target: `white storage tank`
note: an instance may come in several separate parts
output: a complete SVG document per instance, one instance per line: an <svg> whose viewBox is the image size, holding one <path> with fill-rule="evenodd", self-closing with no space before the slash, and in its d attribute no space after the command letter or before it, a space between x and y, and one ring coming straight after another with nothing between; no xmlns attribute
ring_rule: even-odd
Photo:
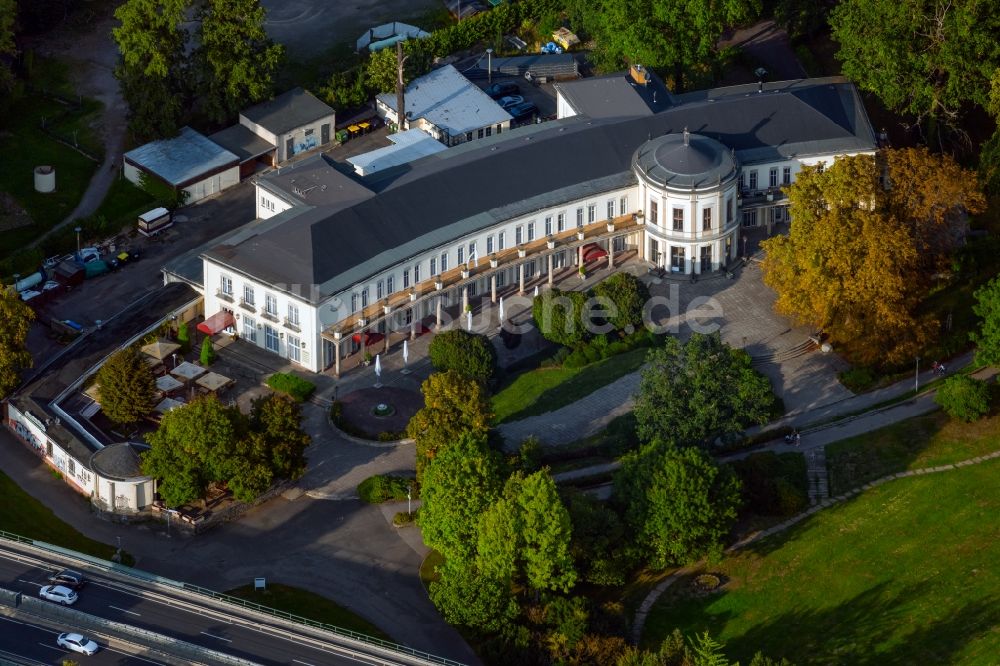
<svg viewBox="0 0 1000 666"><path fill-rule="evenodd" d="M44 193L49 193L55 191L55 171L54 167L47 165L34 167L34 185L37 192Z"/></svg>

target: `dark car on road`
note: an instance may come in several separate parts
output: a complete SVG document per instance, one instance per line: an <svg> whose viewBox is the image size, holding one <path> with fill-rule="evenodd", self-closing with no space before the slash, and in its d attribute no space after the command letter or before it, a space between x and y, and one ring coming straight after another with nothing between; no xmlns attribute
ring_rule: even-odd
<svg viewBox="0 0 1000 666"><path fill-rule="evenodd" d="M507 109L507 112L512 116L515 121L519 122L525 120L538 113L538 109L534 103L526 102L514 106Z"/></svg>
<svg viewBox="0 0 1000 666"><path fill-rule="evenodd" d="M519 93L519 86L515 83L506 82L504 83L495 83L485 89L485 91L491 98L496 99L507 95L511 95Z"/></svg>
<svg viewBox="0 0 1000 666"><path fill-rule="evenodd" d="M49 577L48 580L55 585L63 586L72 590L80 590L86 583L83 574L73 570L65 569Z"/></svg>

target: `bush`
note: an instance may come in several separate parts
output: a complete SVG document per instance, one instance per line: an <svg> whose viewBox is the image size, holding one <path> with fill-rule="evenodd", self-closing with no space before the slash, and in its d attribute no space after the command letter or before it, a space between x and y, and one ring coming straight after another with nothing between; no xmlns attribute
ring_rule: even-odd
<svg viewBox="0 0 1000 666"><path fill-rule="evenodd" d="M854 367L839 373L838 378L843 386L854 393L862 393L869 390L875 385L877 378L874 372L869 367Z"/></svg>
<svg viewBox="0 0 1000 666"><path fill-rule="evenodd" d="M180 354L186 354L190 349L190 332L188 324L186 321L181 321L178 327L177 338L177 342L181 345L180 350Z"/></svg>
<svg viewBox="0 0 1000 666"><path fill-rule="evenodd" d="M416 480L412 478L392 475L380 475L369 477L361 482L356 489L361 500L370 504L378 504L389 501L402 501L407 499L407 491L412 487L412 499L419 499L419 487Z"/></svg>
<svg viewBox="0 0 1000 666"><path fill-rule="evenodd" d="M393 525L396 527L404 527L414 525L418 519L419 509L415 509L412 513L409 513L404 511L396 513L393 518Z"/></svg>
<svg viewBox="0 0 1000 666"><path fill-rule="evenodd" d="M214 348L210 337L206 336L203 340L202 346L200 352L200 362L203 367L207 367L214 363L216 356Z"/></svg>
<svg viewBox="0 0 1000 666"><path fill-rule="evenodd" d="M788 516L793 515L805 509L808 505L808 482L805 458L800 453L787 453L779 455L768 451L754 454L732 463L733 468L742 483L741 495L744 501L744 510L759 515Z"/></svg>
<svg viewBox="0 0 1000 666"><path fill-rule="evenodd" d="M487 337L481 334L475 334L459 329L454 329L436 335L431 342L429 349L429 357L434 368L439 371L453 370L469 378L487 380L495 374L497 361L495 349Z"/></svg>
<svg viewBox="0 0 1000 666"><path fill-rule="evenodd" d="M267 380L267 385L276 391L285 393L298 402L303 402L307 400L315 390L315 385L308 381L287 373L274 373Z"/></svg>
<svg viewBox="0 0 1000 666"><path fill-rule="evenodd" d="M935 402L942 407L949 416L967 422L972 422L986 415L990 408L990 389L987 383L967 375L956 375L946 379L938 389L935 396Z"/></svg>

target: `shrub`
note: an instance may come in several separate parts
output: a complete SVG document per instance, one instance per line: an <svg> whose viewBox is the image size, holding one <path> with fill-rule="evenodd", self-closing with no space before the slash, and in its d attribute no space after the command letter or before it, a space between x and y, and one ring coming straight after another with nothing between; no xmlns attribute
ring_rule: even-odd
<svg viewBox="0 0 1000 666"><path fill-rule="evenodd" d="M216 360L216 354L210 337L206 336L203 340L200 352L200 362L203 367L208 367Z"/></svg>
<svg viewBox="0 0 1000 666"><path fill-rule="evenodd" d="M760 515L790 516L804 510L808 505L808 482L805 459L801 454L795 453L778 454L768 451L754 454L732 463L733 468L742 483L741 495L744 499L744 510Z"/></svg>
<svg viewBox="0 0 1000 666"><path fill-rule="evenodd" d="M875 373L869 367L853 367L838 374L838 378L843 386L854 393L861 393L871 389L877 380Z"/></svg>
<svg viewBox="0 0 1000 666"><path fill-rule="evenodd" d="M598 361L602 358L601 354L599 350L593 346L589 345L583 348L583 353L587 363L594 363Z"/></svg>
<svg viewBox="0 0 1000 666"><path fill-rule="evenodd" d="M360 499L370 504L378 504L389 501L402 501L407 499L407 492L412 486L412 499L419 499L419 487L415 479L401 476L379 474L369 477L361 482L357 489Z"/></svg>
<svg viewBox="0 0 1000 666"><path fill-rule="evenodd" d="M182 321L178 326L177 338L177 342L181 345L180 350L181 354L186 354L190 349L190 333L188 324L186 321Z"/></svg>
<svg viewBox="0 0 1000 666"><path fill-rule="evenodd" d="M404 527L414 525L418 518L419 508L410 513L404 511L398 512L394 515L392 523L396 527Z"/></svg>
<svg viewBox="0 0 1000 666"><path fill-rule="evenodd" d="M537 437L533 436L529 436L522 443L518 451L518 457L517 459L518 467L526 473L532 473L540 469L542 465L543 451L541 443Z"/></svg>
<svg viewBox="0 0 1000 666"><path fill-rule="evenodd" d="M466 377L483 380L491 378L495 374L497 361L495 349L487 337L481 334L475 334L459 329L453 329L434 336L429 348L429 357L434 368L439 371L454 370Z"/></svg>
<svg viewBox="0 0 1000 666"><path fill-rule="evenodd" d="M315 385L308 381L287 373L274 373L267 380L267 385L274 390L285 393L298 402L303 402L307 400L315 390Z"/></svg>
<svg viewBox="0 0 1000 666"><path fill-rule="evenodd" d="M565 368L581 368L589 363L585 352L584 352L582 348L573 351L567 355L562 364Z"/></svg>
<svg viewBox="0 0 1000 666"><path fill-rule="evenodd" d="M972 422L986 415L990 408L990 389L987 383L967 375L956 375L946 379L938 389L935 396L935 402L942 407L949 416L967 422Z"/></svg>

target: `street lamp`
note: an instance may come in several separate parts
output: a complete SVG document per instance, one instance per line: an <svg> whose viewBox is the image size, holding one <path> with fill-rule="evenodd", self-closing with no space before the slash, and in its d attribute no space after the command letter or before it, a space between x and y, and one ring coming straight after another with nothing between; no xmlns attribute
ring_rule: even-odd
<svg viewBox="0 0 1000 666"><path fill-rule="evenodd" d="M411 501L412 499L412 483L408 485L407 495L408 507L408 515L412 517Z"/></svg>
<svg viewBox="0 0 1000 666"><path fill-rule="evenodd" d="M916 358L915 381L915 393L919 392L919 362L920 358L918 355Z"/></svg>
<svg viewBox="0 0 1000 666"><path fill-rule="evenodd" d="M492 69L491 60L493 49L488 47L486 50L488 57L488 83L492 83Z"/></svg>
<svg viewBox="0 0 1000 666"><path fill-rule="evenodd" d="M77 244L77 253L79 254L81 250L80 234L82 230L81 226L76 226L75 228Z"/></svg>

